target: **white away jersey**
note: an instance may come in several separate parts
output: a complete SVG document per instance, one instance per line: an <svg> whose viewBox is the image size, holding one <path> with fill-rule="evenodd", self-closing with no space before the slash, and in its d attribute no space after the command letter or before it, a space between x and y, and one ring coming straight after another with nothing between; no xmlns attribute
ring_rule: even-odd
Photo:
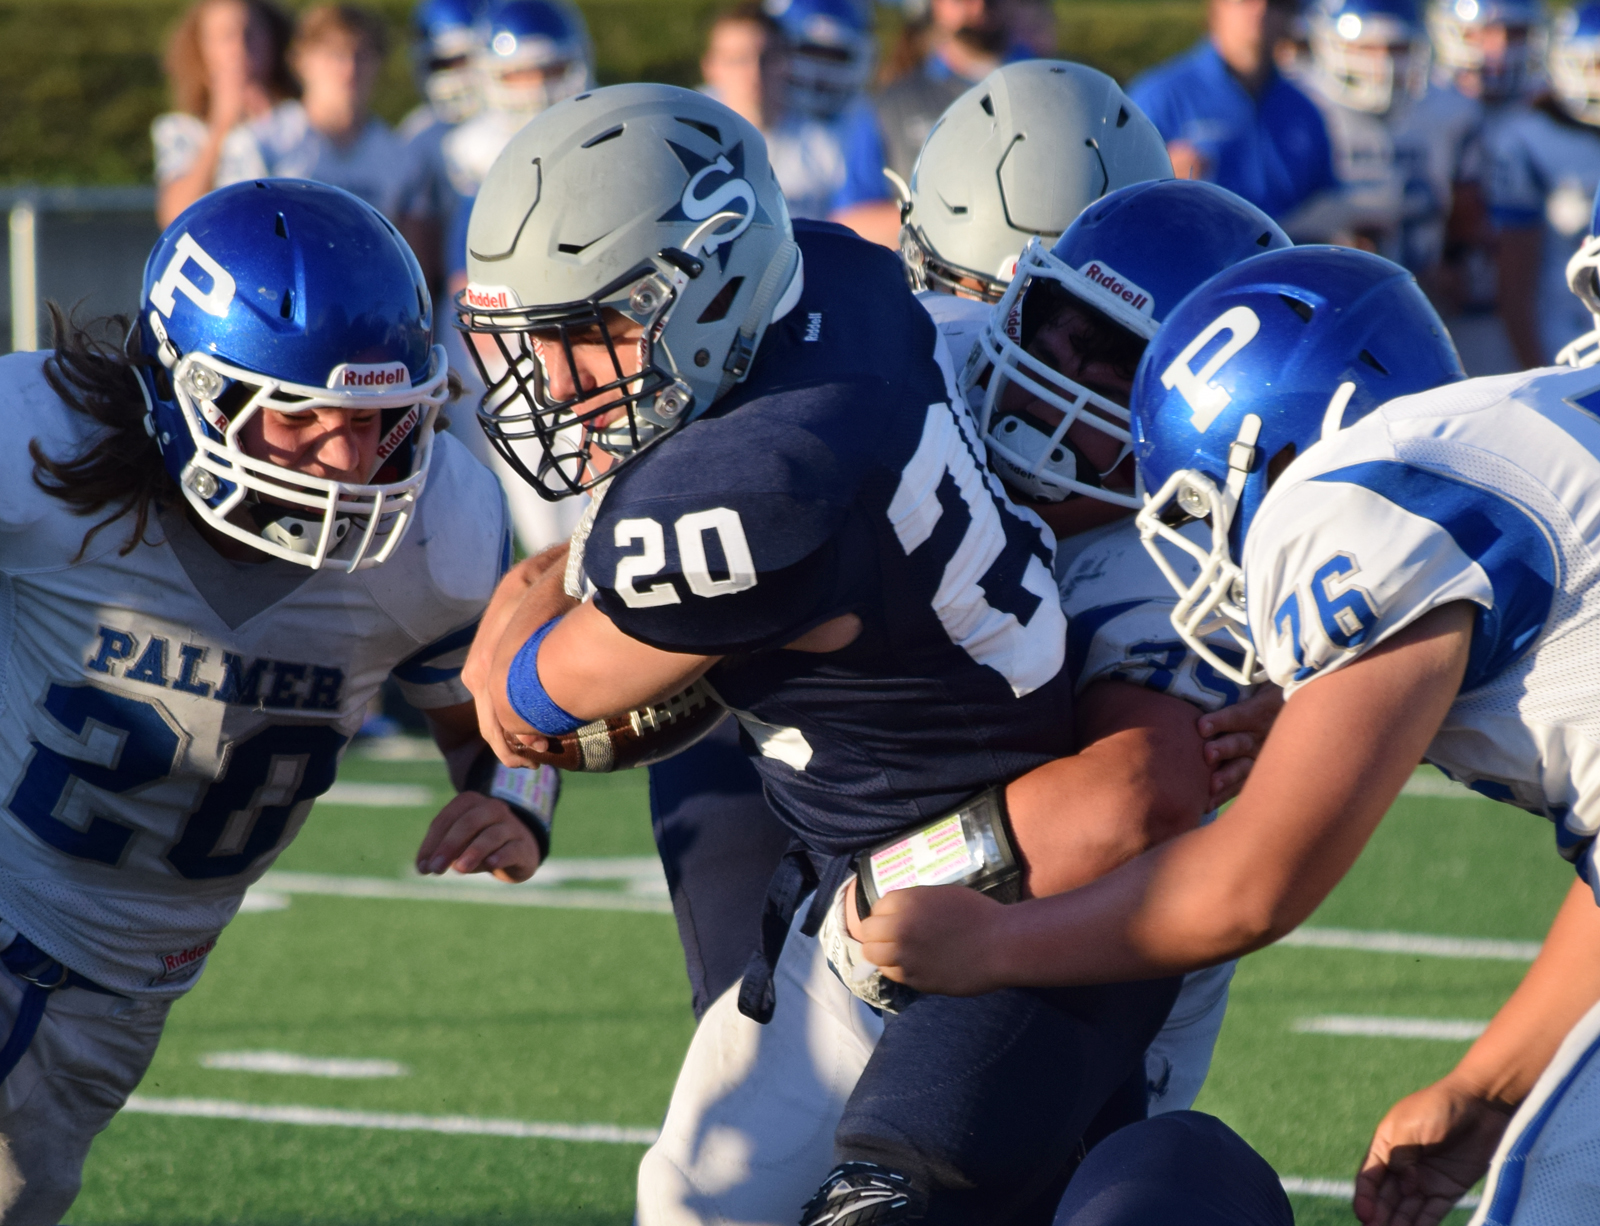
<svg viewBox="0 0 1600 1226"><path fill-rule="evenodd" d="M1172 629L1171 614L1176 603L1174 590L1144 548L1134 521L1129 518L1058 541L1055 570L1068 627L1067 666L1078 694L1097 679L1119 680L1181 698L1208 712L1240 700L1242 688L1191 651ZM1182 577L1190 581L1198 577L1198 565L1190 556L1171 549L1167 555ZM1225 659L1242 663L1243 653L1224 640L1207 642ZM1210 531L1202 524L1192 524L1183 531L1203 547L1209 547Z"/></svg>
<svg viewBox="0 0 1600 1226"><path fill-rule="evenodd" d="M1591 849L1600 823L1600 524L1600 370L1548 369L1470 381L1394 401L1297 458L1265 499L1246 543L1244 564L1250 629L1269 674L1289 692L1354 660L1434 607L1464 599L1480 605L1464 686L1427 754L1430 761L1482 793L1546 816L1556 823L1558 847L1596 885Z"/></svg>
<svg viewBox="0 0 1600 1226"><path fill-rule="evenodd" d="M314 571L279 600L233 627L209 604L158 525L125 557L128 521L112 523L74 560L91 519L79 516L35 486L25 441L36 437L47 454L60 457L80 451L92 423L67 409L42 380L42 353L0 358L0 386L18 444L0 451L0 879L0 915L56 959L106 986L133 996L173 997L188 989L248 886L260 877L304 822L314 799L332 784L342 752L386 676L393 672L411 702L428 709L469 700L458 676L473 629L501 571L509 542L502 496L493 477L448 436L436 441L427 485L408 535L385 565L355 573Z"/></svg>

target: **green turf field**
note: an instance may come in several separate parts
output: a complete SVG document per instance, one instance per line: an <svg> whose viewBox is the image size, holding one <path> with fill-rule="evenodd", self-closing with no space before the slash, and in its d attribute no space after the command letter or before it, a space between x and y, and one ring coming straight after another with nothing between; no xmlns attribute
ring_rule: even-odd
<svg viewBox="0 0 1600 1226"><path fill-rule="evenodd" d="M680 952L662 890L641 858L652 854L642 773L569 779L553 867L576 859L577 877L542 890L578 907L484 905L474 900L532 887L429 886L408 878L411 853L432 811L421 797L447 790L439 763L350 757L340 783L412 787L413 795L345 791L366 805L320 805L255 899L266 908L241 914L219 944L200 986L174 1008L165 1039L137 1099L150 1113L123 1113L96 1144L72 1224L535 1223L545 1226L621 1226L630 1221L638 1136L658 1123L692 1027ZM1352 1037L1294 1031L1301 1019L1331 1015L1486 1020L1522 974L1521 962L1297 947L1258 953L1241 967L1210 1081L1199 1104L1236 1126L1286 1177L1349 1181L1375 1121L1394 1098L1445 1072L1466 1046L1465 1040ZM1310 926L1527 941L1539 938L1571 877L1553 852L1548 824L1486 801L1403 797L1356 868ZM353 1079L205 1067L208 1055L261 1052L393 1062L404 1074ZM1298 1221L1316 1226L1354 1221L1337 1197L1295 1195ZM600 1125L596 1140L561 1139L576 1125ZM257 1116L249 1119L170 1114L174 1110ZM528 1123L570 1126L541 1136ZM491 1126L516 1135L471 1135Z"/></svg>

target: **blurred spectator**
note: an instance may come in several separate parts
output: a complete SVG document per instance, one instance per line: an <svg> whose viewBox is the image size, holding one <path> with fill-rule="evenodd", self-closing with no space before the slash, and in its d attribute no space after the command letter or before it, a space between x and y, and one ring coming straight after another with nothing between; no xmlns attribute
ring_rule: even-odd
<svg viewBox="0 0 1600 1226"><path fill-rule="evenodd" d="M464 198L472 199L502 149L529 119L554 103L582 92L593 82L591 42L582 17L574 6L551 0L503 0L488 7L483 23L485 36L474 60L483 97L483 108L444 139L446 165L457 193ZM458 253L464 269L464 227Z"/></svg>
<svg viewBox="0 0 1600 1226"><path fill-rule="evenodd" d="M413 178L407 186L400 227L416 253L436 297L442 291L447 261L443 246L457 198L447 174L443 144L450 131L482 109L482 92L474 60L483 47L483 0L421 0L412 14L412 76L423 101L406 116L396 131L406 145Z"/></svg>
<svg viewBox="0 0 1600 1226"><path fill-rule="evenodd" d="M1273 58L1274 47L1288 35L1294 0L1208 0L1209 37L1190 51L1134 80L1128 93L1163 133L1177 177L1204 178L1232 190L1281 221L1318 192L1336 188L1327 129L1313 102L1279 73Z"/></svg>
<svg viewBox="0 0 1600 1226"><path fill-rule="evenodd" d="M851 106L865 106L861 90L871 69L870 36L848 24L852 17L844 0L788 0L781 22L756 3L742 3L717 15L710 29L701 65L704 90L754 124L766 139L769 159L792 216L827 219L847 178L838 117Z"/></svg>
<svg viewBox="0 0 1600 1226"><path fill-rule="evenodd" d="M194 201L215 187L266 173L266 155L292 142L304 123L286 57L292 29L291 19L271 0L202 0L187 11L169 41L164 63L175 110L158 116L152 125L158 190L156 219L163 228Z"/></svg>
<svg viewBox="0 0 1600 1226"><path fill-rule="evenodd" d="M310 179L340 187L364 199L392 219L399 220L409 176L405 145L383 121L370 113L370 102L388 47L388 30L382 18L372 11L349 3L316 6L302 15L289 51L290 66L300 82L307 129L302 142L270 168L270 173Z"/></svg>
<svg viewBox="0 0 1600 1226"><path fill-rule="evenodd" d="M558 0L498 0L488 6L481 20L482 40L472 62L482 91L483 109L442 137L444 164L455 196L445 244L448 310L438 331L453 368L460 372L466 389L457 412L452 415L452 429L502 480L520 546L529 555L569 537L588 499L573 498L554 503L544 501L489 448L472 412L485 390L475 359L467 352L462 335L454 326L454 298L466 285L466 242L473 202L486 174L511 138L538 112L591 86L593 55L587 27L576 7ZM492 344L478 338L477 349L494 378L503 373L503 360Z"/></svg>
<svg viewBox="0 0 1600 1226"><path fill-rule="evenodd" d="M1591 315L1566 286L1565 265L1586 235L1600 172L1600 3L1586 3L1560 16L1551 33L1548 61L1550 90L1508 115L1492 135L1489 197L1498 232L1500 315L1522 367L1549 365L1563 346L1594 326Z"/></svg>

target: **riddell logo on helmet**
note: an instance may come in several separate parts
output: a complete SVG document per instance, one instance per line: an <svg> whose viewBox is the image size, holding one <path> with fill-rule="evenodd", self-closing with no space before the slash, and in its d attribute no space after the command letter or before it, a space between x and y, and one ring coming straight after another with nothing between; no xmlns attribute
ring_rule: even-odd
<svg viewBox="0 0 1600 1226"><path fill-rule="evenodd" d="M1140 287L1122 277L1112 269L1098 261L1089 261L1078 270L1096 284L1120 298L1138 312L1152 314L1153 307L1150 295Z"/></svg>
<svg viewBox="0 0 1600 1226"><path fill-rule="evenodd" d="M462 295L467 306L482 310L506 309L521 306L520 299L516 292L508 286L502 286L469 284Z"/></svg>
<svg viewBox="0 0 1600 1226"><path fill-rule="evenodd" d="M404 363L396 361L382 364L363 364L351 363L338 365L329 376L328 387L334 390L361 393L380 393L409 386L411 382L410 372Z"/></svg>

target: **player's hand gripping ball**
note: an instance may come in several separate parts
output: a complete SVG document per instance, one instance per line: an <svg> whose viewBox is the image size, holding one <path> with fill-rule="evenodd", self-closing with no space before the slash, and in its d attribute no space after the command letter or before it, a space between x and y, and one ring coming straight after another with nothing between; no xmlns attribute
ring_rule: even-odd
<svg viewBox="0 0 1600 1226"><path fill-rule="evenodd" d="M548 750L530 757L564 770L602 772L652 765L687 749L712 731L727 714L704 683L698 680L674 696L615 717L594 721L567 735L548 737Z"/></svg>

